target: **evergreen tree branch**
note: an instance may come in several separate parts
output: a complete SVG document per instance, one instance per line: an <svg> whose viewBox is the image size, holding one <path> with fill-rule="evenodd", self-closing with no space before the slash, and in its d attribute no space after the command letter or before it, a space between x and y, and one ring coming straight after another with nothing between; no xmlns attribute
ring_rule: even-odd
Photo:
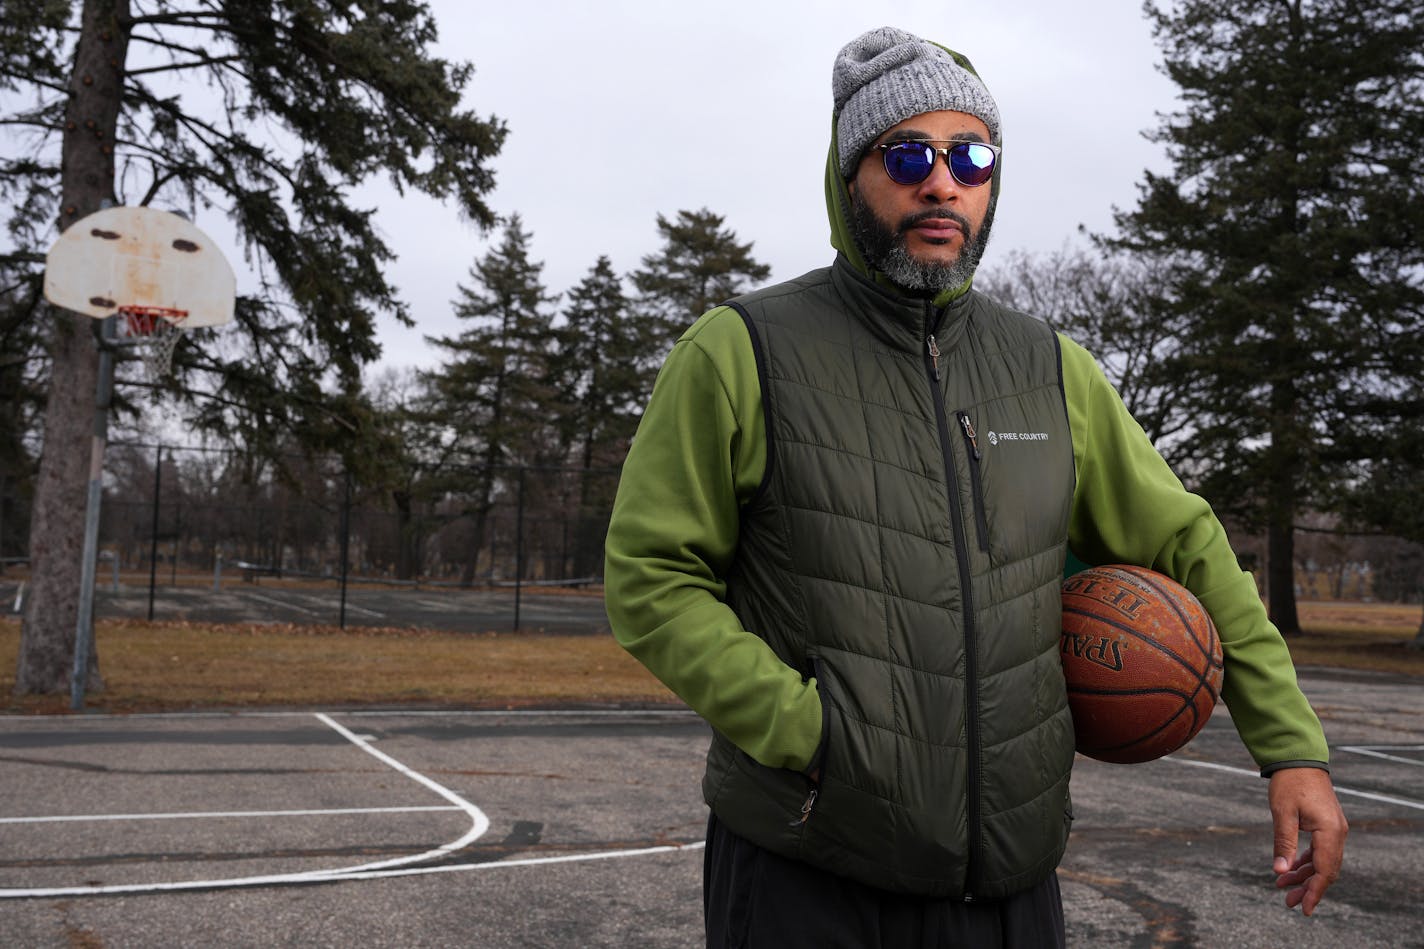
<svg viewBox="0 0 1424 949"><path fill-rule="evenodd" d="M201 68L212 68L220 66L225 66L242 61L242 57L236 55L220 56L205 56L193 51L199 57L187 62L171 62L166 65L126 69L126 77L131 79L137 76L179 72ZM136 41L141 39L135 36Z"/></svg>
<svg viewBox="0 0 1424 949"><path fill-rule="evenodd" d="M36 74L13 68L7 65L0 64L0 77L18 80L24 84L36 86L50 90L65 96L69 95L69 90L66 84L60 80L52 80Z"/></svg>

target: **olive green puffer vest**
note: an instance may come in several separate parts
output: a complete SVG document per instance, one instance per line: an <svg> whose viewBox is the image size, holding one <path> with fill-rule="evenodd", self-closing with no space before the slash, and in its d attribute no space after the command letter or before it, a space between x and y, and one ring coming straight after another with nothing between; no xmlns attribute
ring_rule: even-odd
<svg viewBox="0 0 1424 949"><path fill-rule="evenodd" d="M1074 742L1058 653L1061 582L1074 468L1055 334L1043 324L999 306L971 291L942 310L886 293L838 259L836 266L734 301L753 334L769 441L767 472L760 491L744 510L737 558L728 577L728 598L747 628L766 639L786 663L816 678L825 714L818 786L801 773L762 766L719 736L713 738L704 785L706 801L728 828L768 849L886 889L928 896L974 899L1002 897L1037 883L1058 865L1069 831L1068 787Z"/></svg>

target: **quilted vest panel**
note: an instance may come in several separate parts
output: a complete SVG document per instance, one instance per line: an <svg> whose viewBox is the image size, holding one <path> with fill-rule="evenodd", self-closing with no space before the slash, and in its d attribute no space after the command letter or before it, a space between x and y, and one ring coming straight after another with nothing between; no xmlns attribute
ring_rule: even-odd
<svg viewBox="0 0 1424 949"><path fill-rule="evenodd" d="M747 322L756 351L769 439L768 471L760 494L744 509L738 556L728 579L728 599L748 629L765 638L786 663L816 678L825 713L820 785L808 816L800 819L812 785L804 775L762 766L718 736L713 740L703 789L709 804L731 829L769 849L887 889L939 897L996 898L1033 885L1058 865L1069 829L1068 781L1074 742L1058 656L1060 589L1074 470L1055 336L1048 327L971 292L942 311L889 295L841 264L733 301Z"/></svg>

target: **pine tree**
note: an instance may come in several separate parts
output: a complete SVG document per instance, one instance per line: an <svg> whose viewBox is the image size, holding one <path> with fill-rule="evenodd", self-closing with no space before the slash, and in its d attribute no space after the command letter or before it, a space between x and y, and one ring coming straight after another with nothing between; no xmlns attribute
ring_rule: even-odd
<svg viewBox="0 0 1424 949"><path fill-rule="evenodd" d="M357 483L375 491L395 509L389 560L398 580L417 580L423 571L425 544L435 525L434 509L447 468L451 463L452 441L442 438L442 426L431 423L441 415L433 410L430 380L410 368L384 370L370 386L374 435L362 441L375 449Z"/></svg>
<svg viewBox="0 0 1424 949"><path fill-rule="evenodd" d="M46 361L32 356L42 350L43 343L37 311L42 307L39 282L26 276L16 279L5 261L0 261L0 573L4 572L6 562L24 555L29 512L28 498L32 495L38 456L38 420L43 407L42 371Z"/></svg>
<svg viewBox="0 0 1424 949"><path fill-rule="evenodd" d="M706 311L769 277L771 268L756 261L752 254L752 242L738 243L734 232L723 228L724 218L705 208L698 211L678 211L676 222L657 215L657 227L664 243L661 252L643 257L641 269L634 272L631 278L640 295L639 306L660 344L656 349L657 357L664 355L684 329Z"/></svg>
<svg viewBox="0 0 1424 949"><path fill-rule="evenodd" d="M633 315L632 308L608 256L601 256L585 278L568 293L552 373L556 388L562 435L572 462L580 471L576 502L579 513L575 537L573 576L590 576L601 570L603 533L612 499L613 478L596 479L593 469L616 466L625 455L655 375L652 367L654 341Z"/></svg>
<svg viewBox="0 0 1424 949"><path fill-rule="evenodd" d="M433 57L436 30L427 7L415 2L309 0L304 3L88 0L6 3L0 22L0 91L6 92L5 138L0 139L0 198L8 207L6 234L18 244L4 259L25 261L36 274L53 236L106 203L173 206L193 214L214 209L229 221L264 282L262 293L239 300L235 327L196 346L178 347L173 390L189 400L190 422L250 449L275 451L288 431L319 449L350 433L339 412L356 397L361 366L376 358L375 321L382 312L409 323L409 314L382 270L392 254L377 232L371 211L354 206L350 192L375 176L456 203L461 213L484 227L494 222L482 196L494 185L488 163L506 135L502 122L463 110L460 100L473 68ZM99 357L88 319L64 312L45 315L50 363L42 456L36 485L29 552L32 566L17 674L17 693L67 690L78 614L83 526Z"/></svg>
<svg viewBox="0 0 1424 949"><path fill-rule="evenodd" d="M1154 138L1166 145L1171 171L1146 175L1137 209L1118 214L1119 246L1176 260L1164 305L1174 306L1182 332L1173 370L1191 384L1182 403L1195 422L1194 452L1204 471L1199 487L1218 508L1267 533L1269 607L1273 619L1286 634L1299 633L1293 577L1294 526L1300 511L1323 506L1355 451L1372 449L1340 435L1400 416L1400 401L1420 398L1409 382L1424 373L1424 33L1424 9L1418 0L1273 0L1231 5L1185 0L1166 10L1145 6L1164 56L1166 74L1181 88L1182 111L1165 117Z"/></svg>
<svg viewBox="0 0 1424 949"><path fill-rule="evenodd" d="M631 305L607 255L600 257L583 280L568 293L568 303L563 309L554 371L567 441L580 467L617 463L624 454L652 385L653 375L646 368L651 353L647 330L634 319Z"/></svg>
<svg viewBox="0 0 1424 949"><path fill-rule="evenodd" d="M477 463L456 486L468 500L468 512L474 520L474 549L466 564L462 580L471 582L502 477L510 467L548 462L549 445L555 444L546 408L552 401L548 360L555 341L549 306L559 298L546 292L542 279L543 263L529 260L529 235L517 214L510 217L500 243L470 268L471 285L459 285L453 312L469 325L455 337L427 337L432 344L449 354L449 359L428 376L435 393L435 420L450 432L451 444Z"/></svg>

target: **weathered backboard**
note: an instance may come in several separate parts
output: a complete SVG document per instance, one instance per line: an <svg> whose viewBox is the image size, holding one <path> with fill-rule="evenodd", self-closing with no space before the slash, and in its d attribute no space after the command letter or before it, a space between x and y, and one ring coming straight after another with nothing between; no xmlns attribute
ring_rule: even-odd
<svg viewBox="0 0 1424 949"><path fill-rule="evenodd" d="M233 319L235 300L235 277L230 265L211 239L191 222L171 212L145 207L113 207L93 213L71 225L53 245L47 257L43 294L52 303L95 318L108 317L124 306L157 307L187 312L184 329L225 324Z"/></svg>

